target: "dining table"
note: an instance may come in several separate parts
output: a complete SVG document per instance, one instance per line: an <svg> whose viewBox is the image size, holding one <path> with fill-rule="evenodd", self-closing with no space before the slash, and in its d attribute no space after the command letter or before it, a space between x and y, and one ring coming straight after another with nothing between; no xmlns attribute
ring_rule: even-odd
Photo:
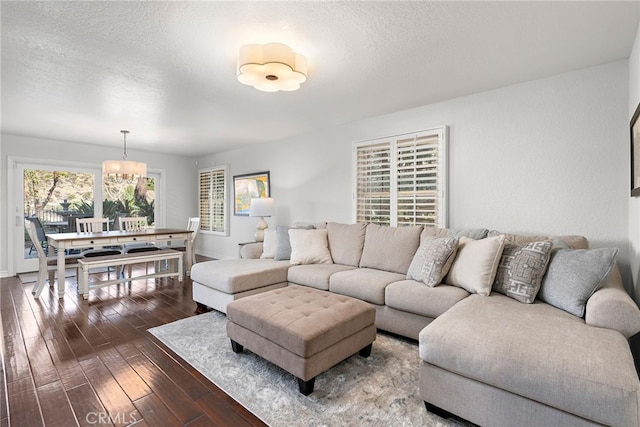
<svg viewBox="0 0 640 427"><path fill-rule="evenodd" d="M137 230L124 230L93 232L47 233L49 255L54 255L57 249L57 283L58 297L63 298L65 291L65 255L66 251L76 250L86 248L93 248L109 246L120 246L137 243L153 243L160 246L176 241L184 242L186 249L186 267L187 275L190 271L192 263L192 237L193 231L186 229L162 228L148 228Z"/></svg>

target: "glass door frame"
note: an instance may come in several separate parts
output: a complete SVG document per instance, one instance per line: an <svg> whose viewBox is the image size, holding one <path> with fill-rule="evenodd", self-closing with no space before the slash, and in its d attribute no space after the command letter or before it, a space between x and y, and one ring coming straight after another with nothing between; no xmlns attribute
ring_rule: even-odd
<svg viewBox="0 0 640 427"><path fill-rule="evenodd" d="M94 215L102 216L103 187L101 166L96 164L45 159L8 156L7 187L8 202L7 217L7 229L9 238L7 244L7 262L10 276L27 271L38 271L38 259L24 259L24 253L24 170L34 169L39 170L63 170L72 172L89 173L94 174ZM165 189L165 170L149 170L148 174L155 179L156 191L155 190L154 214L156 227L163 227L165 219L164 195Z"/></svg>
<svg viewBox="0 0 640 427"><path fill-rule="evenodd" d="M38 258L31 258L27 259L23 257L25 244L24 233L24 170L65 171L92 174L94 178L93 191L94 215L102 217L102 189L101 170L94 165L29 158L14 158L9 160L13 170L7 176L13 178L13 182L8 183L8 190L12 192L9 196L9 203L14 205L9 207L9 212L13 212L10 218L10 226L12 239L9 245L9 254L8 264L13 267L13 274L38 270ZM101 201L96 204L96 200Z"/></svg>

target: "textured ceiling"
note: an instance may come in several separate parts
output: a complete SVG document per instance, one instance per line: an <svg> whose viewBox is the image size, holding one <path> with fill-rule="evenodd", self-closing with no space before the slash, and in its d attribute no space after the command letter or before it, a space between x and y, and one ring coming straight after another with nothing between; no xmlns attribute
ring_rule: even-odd
<svg viewBox="0 0 640 427"><path fill-rule="evenodd" d="M405 109L629 57L638 24L639 2L154 2L60 2L2 1L0 5L1 23L1 73L2 133L122 147L120 129L129 129L128 148L196 156L245 145L277 140L367 117ZM236 81L236 55L241 44L283 42L309 58L309 80L296 92L263 93Z"/></svg>

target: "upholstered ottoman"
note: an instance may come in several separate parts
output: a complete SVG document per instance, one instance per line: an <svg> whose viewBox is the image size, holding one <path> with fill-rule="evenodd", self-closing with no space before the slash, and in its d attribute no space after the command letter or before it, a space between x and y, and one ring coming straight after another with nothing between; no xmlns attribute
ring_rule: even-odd
<svg viewBox="0 0 640 427"><path fill-rule="evenodd" d="M362 357L368 357L376 336L375 317L375 309L370 304L354 298L302 286L290 285L290 286L246 297L227 304L227 331L234 353L242 352L244 347L297 377L301 394L307 395L312 393L316 376L359 351Z"/></svg>

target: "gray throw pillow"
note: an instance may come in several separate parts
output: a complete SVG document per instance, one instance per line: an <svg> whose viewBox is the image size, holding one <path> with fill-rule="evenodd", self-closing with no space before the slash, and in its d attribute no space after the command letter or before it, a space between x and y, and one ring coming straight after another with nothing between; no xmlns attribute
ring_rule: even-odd
<svg viewBox="0 0 640 427"><path fill-rule="evenodd" d="M504 248L493 286L493 290L525 303L533 303L539 291L543 277L546 271L552 247L552 241L533 242L523 245L518 245L507 243Z"/></svg>
<svg viewBox="0 0 640 427"><path fill-rule="evenodd" d="M276 246L275 251L274 260L290 260L291 255L291 251L290 238L288 232L292 227L286 226L276 226ZM307 226L295 227L293 228L300 229L305 229L310 230L316 228L312 225L305 225Z"/></svg>
<svg viewBox="0 0 640 427"><path fill-rule="evenodd" d="M552 253L550 262L539 293L539 299L579 317L584 316L586 302L596 290L600 288L613 267L618 248L599 248L597 249L560 249Z"/></svg>
<svg viewBox="0 0 640 427"><path fill-rule="evenodd" d="M407 279L411 279L423 282L428 286L433 287L441 283L442 279L447 273L455 257L458 245L458 237L453 237L443 238L425 237L422 241L411 262L407 275Z"/></svg>

